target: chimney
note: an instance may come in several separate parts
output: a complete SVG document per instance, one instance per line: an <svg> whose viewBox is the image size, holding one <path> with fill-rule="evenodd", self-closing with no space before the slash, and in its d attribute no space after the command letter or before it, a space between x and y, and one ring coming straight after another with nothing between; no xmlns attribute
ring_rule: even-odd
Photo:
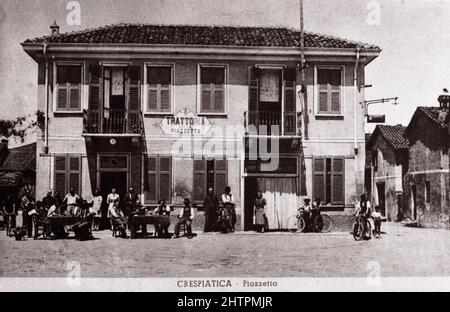
<svg viewBox="0 0 450 312"><path fill-rule="evenodd" d="M57 25L56 20L55 20L53 24L50 26L51 32L51 34L52 36L60 34L59 33L59 28L61 28Z"/></svg>

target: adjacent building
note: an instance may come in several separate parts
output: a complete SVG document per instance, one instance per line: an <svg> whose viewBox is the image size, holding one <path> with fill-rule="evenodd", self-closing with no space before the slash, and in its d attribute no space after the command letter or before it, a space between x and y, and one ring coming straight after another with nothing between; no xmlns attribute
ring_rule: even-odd
<svg viewBox="0 0 450 312"><path fill-rule="evenodd" d="M377 125L375 129L367 143L367 153L369 153L371 161L370 168L370 184L368 189L372 190L369 197L373 205L379 205L382 215L386 217L387 221L401 221L403 217L404 196L403 179L408 170L408 151L409 147L408 140L403 136L405 127L398 125L394 126L384 125Z"/></svg>
<svg viewBox="0 0 450 312"><path fill-rule="evenodd" d="M364 189L365 150L363 92L365 66L377 57L381 50L376 46L308 32L304 36L306 67L301 66L301 35L299 31L283 28L204 26L169 26L138 24L119 24L60 35L58 26L52 25L52 35L24 41L21 46L38 64L38 109L46 113L46 125L37 142L37 197L43 196L50 188L64 194L71 185L84 197L89 198L96 187L105 195L114 187L123 194L130 185L138 190L145 205L155 205L161 197L175 205L182 204L182 197L190 197L196 205L201 205L207 189L212 186L219 195L228 184L234 195L242 229L251 229L253 202L257 190L262 190L267 201L269 225L274 229L284 228L288 217L294 214L303 197L321 197L328 209L344 210L354 206L355 199Z"/></svg>

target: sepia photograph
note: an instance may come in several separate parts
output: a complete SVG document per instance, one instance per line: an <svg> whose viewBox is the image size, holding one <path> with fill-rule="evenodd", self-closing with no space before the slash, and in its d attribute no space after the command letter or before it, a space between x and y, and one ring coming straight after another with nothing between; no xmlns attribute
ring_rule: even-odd
<svg viewBox="0 0 450 312"><path fill-rule="evenodd" d="M450 291L450 9L449 0L133 0L1 0L0 9L0 291L80 292L142 291L151 292L240 292L368 291ZM219 301L180 296L177 307L257 307L261 309L273 307L272 297L224 297Z"/></svg>

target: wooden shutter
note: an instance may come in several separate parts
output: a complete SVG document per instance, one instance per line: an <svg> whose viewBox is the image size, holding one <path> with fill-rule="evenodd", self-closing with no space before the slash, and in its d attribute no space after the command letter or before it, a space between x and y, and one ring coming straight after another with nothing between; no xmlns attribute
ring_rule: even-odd
<svg viewBox="0 0 450 312"><path fill-rule="evenodd" d="M71 84L70 86L69 101L69 109L72 110L80 110L81 108L81 85L75 85Z"/></svg>
<svg viewBox="0 0 450 312"><path fill-rule="evenodd" d="M225 110L225 106L224 108L225 102L225 94L224 89L225 91L225 86L224 84L220 85L219 84L215 84L214 86L213 84L213 90L212 94L213 98L212 97L213 105L213 111L217 113L223 113Z"/></svg>
<svg viewBox="0 0 450 312"><path fill-rule="evenodd" d="M329 93L330 95L330 107L331 113L336 114L340 114L341 112L341 86L339 85L330 85Z"/></svg>
<svg viewBox="0 0 450 312"><path fill-rule="evenodd" d="M250 124L251 124L257 125L257 120L256 118L252 118L254 113L255 115L258 111L259 105L259 90L258 92L259 86L258 71L257 69L253 67L249 67L249 109L248 107L249 112Z"/></svg>
<svg viewBox="0 0 450 312"><path fill-rule="evenodd" d="M284 93L284 133L287 135L296 135L296 95L295 97L296 91L296 68L289 68L285 70Z"/></svg>
<svg viewBox="0 0 450 312"><path fill-rule="evenodd" d="M59 110L63 110L67 109L68 103L67 104L68 94L68 85L66 84L58 84L57 87L57 109Z"/></svg>
<svg viewBox="0 0 450 312"><path fill-rule="evenodd" d="M94 110L98 111L100 109L101 105L101 86L102 82L101 75L102 68L98 65L91 64L90 66L89 64L89 102L88 106L90 110Z"/></svg>
<svg viewBox="0 0 450 312"><path fill-rule="evenodd" d="M80 182L81 172L80 174L81 165L81 161L80 157L68 157L69 166L68 167L68 186L70 187L74 187L76 192L79 193L81 192Z"/></svg>
<svg viewBox="0 0 450 312"><path fill-rule="evenodd" d="M332 194L331 203L338 205L343 205L345 201L345 191L344 193L345 185L344 174L345 162L345 158L333 158L332 161L331 187Z"/></svg>
<svg viewBox="0 0 450 312"><path fill-rule="evenodd" d="M201 112L211 112L212 110L212 102L211 98L212 90L212 84L202 84L201 87Z"/></svg>
<svg viewBox="0 0 450 312"><path fill-rule="evenodd" d="M224 193L224 190L227 185L227 161L225 160L215 160L215 164L214 169L215 169L214 176L214 181L215 185L214 186L215 192L216 194L220 194Z"/></svg>
<svg viewBox="0 0 450 312"><path fill-rule="evenodd" d="M203 159L201 160L194 160L194 164L193 187L193 199L194 203L202 204L204 197L206 193L207 175L207 161Z"/></svg>
<svg viewBox="0 0 450 312"><path fill-rule="evenodd" d="M325 201L326 203L326 190L325 192L326 184L326 172L325 158L313 158L313 196L316 197L320 197L324 203Z"/></svg>
<svg viewBox="0 0 450 312"><path fill-rule="evenodd" d="M158 199L164 199L168 202L171 202L172 198L171 181L172 157L160 156L159 159L158 185L159 189Z"/></svg>
<svg viewBox="0 0 450 312"><path fill-rule="evenodd" d="M128 84L128 109L131 111L139 111L141 108L141 93L140 89L141 85L141 66L130 66L128 70L129 75Z"/></svg>
<svg viewBox="0 0 450 312"><path fill-rule="evenodd" d="M328 104L329 92L328 85L326 84L319 84L318 89L318 94L319 92L318 99L318 109L319 113L328 113Z"/></svg>
<svg viewBox="0 0 450 312"><path fill-rule="evenodd" d="M59 157L55 157L55 175L54 188L55 192L59 192L60 196L64 196L68 189L66 185L66 157L62 156L57 156Z"/></svg>
<svg viewBox="0 0 450 312"><path fill-rule="evenodd" d="M157 157L155 156L149 156L147 160L147 179L145 187L145 198L146 202L151 203L156 203L157 199Z"/></svg>

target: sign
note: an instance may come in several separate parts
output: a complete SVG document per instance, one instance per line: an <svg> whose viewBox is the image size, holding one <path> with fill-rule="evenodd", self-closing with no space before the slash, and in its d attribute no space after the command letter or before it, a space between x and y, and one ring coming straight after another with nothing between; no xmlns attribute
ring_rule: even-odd
<svg viewBox="0 0 450 312"><path fill-rule="evenodd" d="M192 112L185 110L179 112L173 116L167 116L161 121L160 126L164 134L173 135L205 135L209 131L211 124L208 119L204 116L197 116Z"/></svg>

